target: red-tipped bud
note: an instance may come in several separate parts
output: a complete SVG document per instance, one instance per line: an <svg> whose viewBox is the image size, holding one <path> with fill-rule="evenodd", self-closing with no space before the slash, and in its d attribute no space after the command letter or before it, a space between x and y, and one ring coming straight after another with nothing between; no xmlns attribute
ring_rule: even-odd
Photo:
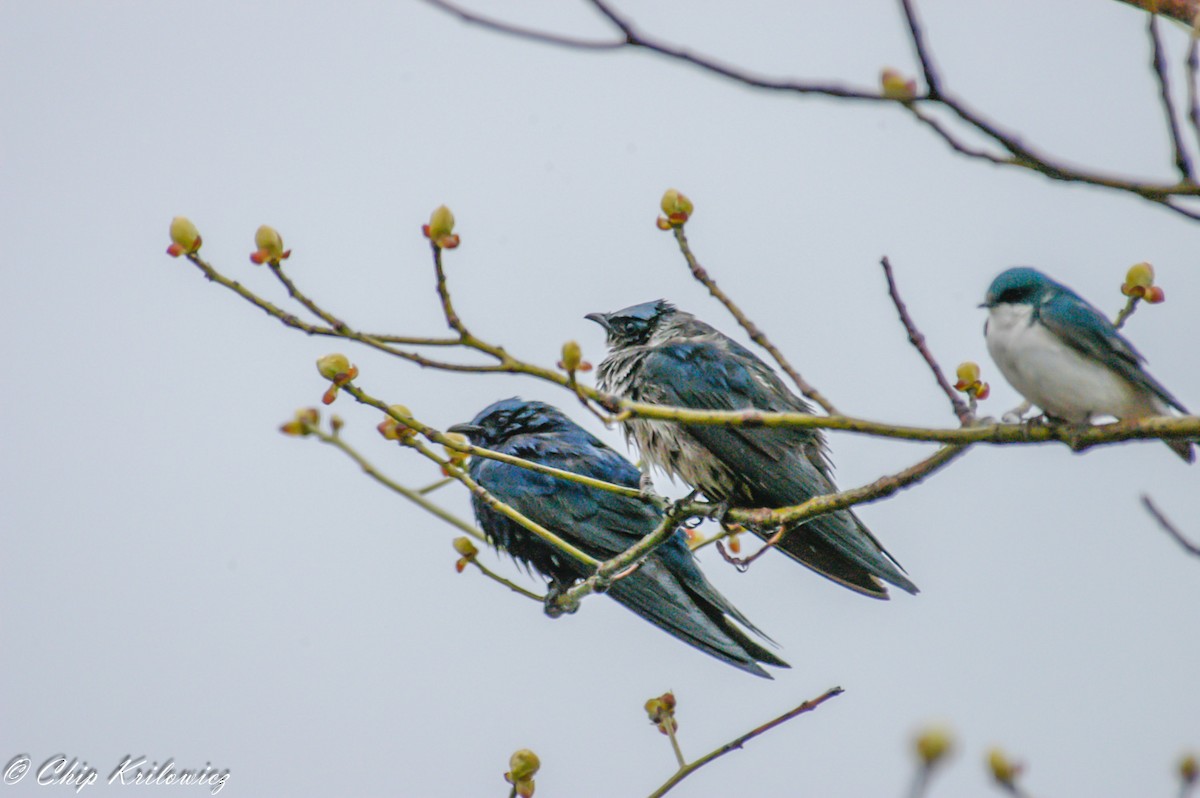
<svg viewBox="0 0 1200 798"><path fill-rule="evenodd" d="M416 435L416 430L388 415L376 428L385 439L403 441L411 438ZM412 418L411 411L404 405L395 404L389 406L389 410L396 415Z"/></svg>
<svg viewBox="0 0 1200 798"><path fill-rule="evenodd" d="M1151 304L1157 304L1165 300L1165 294L1162 288L1154 284L1155 274L1152 265L1146 262L1142 262L1131 266L1127 273L1125 282L1121 286L1121 293L1131 298L1140 299Z"/></svg>
<svg viewBox="0 0 1200 798"><path fill-rule="evenodd" d="M672 691L646 701L644 707L650 720L662 734L667 735L678 730L678 724L674 716L676 701Z"/></svg>
<svg viewBox="0 0 1200 798"><path fill-rule="evenodd" d="M913 100L916 96L917 85L915 79L907 79L895 69L886 68L881 71L880 83L883 96L891 99L905 102Z"/></svg>
<svg viewBox="0 0 1200 798"><path fill-rule="evenodd" d="M470 457L469 453L456 449L443 444L443 450L451 465L462 467ZM462 445L469 445L470 441L465 434L453 433L446 433L445 437L449 440Z"/></svg>
<svg viewBox="0 0 1200 798"><path fill-rule="evenodd" d="M291 250L284 250L281 235L273 228L267 225L262 225L257 230L255 236L256 251L251 254L250 258L253 263L260 264L268 263L277 267L281 261L290 257Z"/></svg>
<svg viewBox="0 0 1200 798"><path fill-rule="evenodd" d="M660 206L666 216L658 218L656 223L659 229L666 230L682 226L687 222L694 210L693 203L684 195L675 189L669 189L663 195Z"/></svg>
<svg viewBox="0 0 1200 798"><path fill-rule="evenodd" d="M977 363L968 361L960 364L957 369L956 374L958 380L955 385L955 389L965 393L976 399L986 399L990 394L990 384L980 381L981 371Z"/></svg>
<svg viewBox="0 0 1200 798"><path fill-rule="evenodd" d="M465 537L458 537L453 540L452 544L456 552L461 556L456 562L456 571L461 574L466 567L479 553L477 548L469 538Z"/></svg>
<svg viewBox="0 0 1200 798"><path fill-rule="evenodd" d="M292 420L281 425L280 430L283 434L294 436L307 436L319 425L319 411L315 408L305 408L296 411Z"/></svg>
<svg viewBox="0 0 1200 798"><path fill-rule="evenodd" d="M1015 781L1023 769L1023 765L1012 761L999 747L992 747L987 754L987 763L993 778L998 784L1011 790L1015 785Z"/></svg>
<svg viewBox="0 0 1200 798"><path fill-rule="evenodd" d="M169 230L172 243L167 249L167 253L173 257L196 253L203 243L197 228L189 219L183 216L173 217Z"/></svg>
<svg viewBox="0 0 1200 798"><path fill-rule="evenodd" d="M576 341L572 340L563 344L561 358L557 363L558 367L569 373L590 371L593 367L591 363L582 359L582 353L580 345Z"/></svg>
<svg viewBox="0 0 1200 798"><path fill-rule="evenodd" d="M458 246L460 242L459 236L453 233L455 222L454 214L445 205L441 205L432 212L429 223L422 227L423 234L436 246L441 249L452 249Z"/></svg>
<svg viewBox="0 0 1200 798"><path fill-rule="evenodd" d="M507 782L513 785L513 791L521 798L533 798L535 787L534 777L540 768L540 760L534 752L528 749L519 749L510 758L510 770L503 775Z"/></svg>

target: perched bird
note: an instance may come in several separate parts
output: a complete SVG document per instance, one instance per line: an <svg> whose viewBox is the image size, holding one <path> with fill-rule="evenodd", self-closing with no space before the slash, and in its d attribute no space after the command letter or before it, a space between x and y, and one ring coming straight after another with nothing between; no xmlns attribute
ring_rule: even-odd
<svg viewBox="0 0 1200 798"><path fill-rule="evenodd" d="M753 408L761 411L812 412L807 402L791 393L765 362L732 339L661 299L610 313L593 313L585 317L604 326L610 351L597 368L600 390L639 402L696 409L729 411ZM730 506L779 507L799 504L813 497L836 492L822 434L812 429L692 425L632 418L624 423L626 438L635 441L644 459L702 492L708 499ZM883 580L914 594L918 589L852 511L840 510L792 526L775 546L791 558L846 587L872 597L888 598ZM764 530L752 530L766 539Z"/></svg>
<svg viewBox="0 0 1200 798"><path fill-rule="evenodd" d="M990 313L984 329L988 351L1007 381L1031 403L1039 407L1048 417L1072 423L1087 423L1099 415L1130 419L1169 414L1172 407L1187 415L1182 404L1141 366L1144 359L1103 314L1071 290L1031 267L1009 268L994 279L983 303ZM1167 441L1168 445L1188 463L1195 459L1190 441Z"/></svg>
<svg viewBox="0 0 1200 798"><path fill-rule="evenodd" d="M788 664L751 638L740 626L769 640L710 584L698 567L681 529L649 556L636 572L615 581L606 593L632 611L672 635L714 657L755 675L771 678L758 663L788 668ZM620 553L659 526L663 512L647 502L483 457L471 457L469 475L489 493L593 557L604 561ZM550 405L513 398L496 402L479 413L471 423L450 427L449 431L464 433L476 445L549 466L628 487L638 488L641 473L630 462ZM591 574L591 567L565 554L474 496L473 505L476 518L492 543L550 580L551 598Z"/></svg>

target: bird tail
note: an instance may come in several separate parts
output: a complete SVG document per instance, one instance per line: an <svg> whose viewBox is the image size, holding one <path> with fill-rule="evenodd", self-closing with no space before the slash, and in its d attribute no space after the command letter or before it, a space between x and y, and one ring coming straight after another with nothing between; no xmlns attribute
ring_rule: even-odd
<svg viewBox="0 0 1200 798"><path fill-rule="evenodd" d="M637 572L615 582L607 593L617 601L664 631L715 658L760 677L773 678L759 664L786 668L790 666L740 628L733 620L769 640L736 610L698 571L681 580L653 558L646 561ZM699 574L699 583L693 578Z"/></svg>
<svg viewBox="0 0 1200 798"><path fill-rule="evenodd" d="M821 575L843 586L869 597L886 600L890 597L884 581L913 594L919 592L918 588L906 575L899 563L880 545L878 541L851 511L839 511L806 521L789 528L775 546L785 554ZM767 537L764 532L759 537Z"/></svg>
<svg viewBox="0 0 1200 798"><path fill-rule="evenodd" d="M1192 440L1169 440L1164 442L1178 455L1187 463L1193 463L1195 459L1195 454Z"/></svg>

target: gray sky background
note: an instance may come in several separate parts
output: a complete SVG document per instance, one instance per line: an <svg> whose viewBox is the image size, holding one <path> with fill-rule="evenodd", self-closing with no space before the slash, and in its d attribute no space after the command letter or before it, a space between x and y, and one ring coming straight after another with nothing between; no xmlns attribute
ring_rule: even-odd
<svg viewBox="0 0 1200 798"><path fill-rule="evenodd" d="M1037 265L1114 313L1127 266L1154 262L1169 301L1135 315L1128 330L1155 374L1186 403L1200 406L1198 226L1134 199L962 160L896 108L757 93L642 54L575 54L471 29L421 3L73 3L48 0L0 5L0 320L7 354L0 487L0 758L76 756L107 776L126 754L232 771L223 796L502 796L509 753L527 745L542 757L538 796L644 796L674 770L669 745L645 720L643 700L674 688L685 754L693 758L836 684L847 694L689 778L674 795L902 795L911 778L910 735L932 719L956 728L960 748L933 795L988 795L982 752L998 743L1029 765L1025 783L1034 796L1172 796L1177 755L1200 744L1200 566L1155 526L1136 499L1149 490L1181 527L1200 538L1200 475L1159 444L1133 444L1075 455L1062 447L977 449L924 485L861 512L924 592L872 603L773 556L740 575L709 550L702 562L722 591L780 644L793 669L759 681L691 650L600 597L562 621L473 573L454 573L453 530L377 486L334 450L275 431L297 408L320 402L314 358L340 347L361 367L360 385L443 428L510 394L553 401L580 418L567 394L530 380L442 375L289 331L164 253L170 218L186 213L204 234L204 255L226 273L283 302L268 272L248 263L256 226L272 223L295 252L286 267L303 288L362 330L442 334L422 222L443 201L455 211L464 244L446 257L459 310L479 334L547 365L569 337L598 361L602 333L582 315L664 296L734 335L737 326L689 275L670 237L653 227L662 190L677 186L697 203L688 234L700 259L819 389L852 415L904 423L952 426L954 418L894 316L877 261L889 254L909 306L945 367L975 358L994 387L984 412L998 414L1019 402L985 355L978 304L993 275L1013 264ZM1115 173L1172 177L1142 15L1116 2L1012 0L988 4L922 0L917 5L948 88L1047 151ZM874 85L882 66L917 72L895 3L625 2L617 4L645 30L768 74ZM841 486L859 485L918 460L928 447L831 436ZM378 415L341 398L346 437L391 475L411 486L433 481L432 467L377 438ZM522 1L478 8L580 35L609 35L583 3ZM467 515L466 492L452 486L435 497ZM1181 64L1187 35L1168 25L1171 58ZM3 795L42 795L31 776ZM581 418L622 452L620 435ZM520 579L505 557L484 561Z"/></svg>

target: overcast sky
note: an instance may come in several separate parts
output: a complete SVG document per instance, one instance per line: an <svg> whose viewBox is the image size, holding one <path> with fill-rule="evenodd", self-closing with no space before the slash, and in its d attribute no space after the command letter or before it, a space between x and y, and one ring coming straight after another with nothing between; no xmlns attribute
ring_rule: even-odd
<svg viewBox="0 0 1200 798"><path fill-rule="evenodd" d="M418 2L296 3L10 2L0 5L0 312L6 356L0 479L0 765L26 753L35 767L61 753L108 775L128 756L230 771L222 796L503 796L509 753L530 746L543 758L537 796L645 796L672 773L674 757L641 708L647 698L675 689L683 750L691 759L837 684L847 693L692 776L673 795L902 795L912 777L911 734L936 719L958 731L958 753L932 795L986 795L983 751L997 743L1028 764L1025 784L1034 796L1172 796L1178 754L1200 745L1200 565L1156 527L1137 502L1145 490L1193 537L1200 537L1200 475L1157 442L1075 454L1060 446L975 448L946 472L860 514L923 590L885 603L861 598L775 556L740 574L706 550L701 563L719 588L778 643L793 668L761 681L695 652L599 596L560 621L475 573L454 573L453 529L372 483L334 449L280 435L276 427L325 391L313 360L340 347L361 367L361 387L444 428L512 394L558 403L622 452L621 436L584 417L567 393L527 378L448 376L288 330L164 252L173 215L194 219L213 265L282 304L280 287L247 260L258 224L277 226L294 253L286 268L303 288L360 330L442 335L422 222L442 202L454 208L463 244L446 259L459 310L477 334L547 366L570 337L598 362L603 334L582 316L664 296L744 341L734 322L689 276L671 238L653 227L662 190L677 186L697 204L688 232L698 257L809 379L848 414L900 423L952 426L956 420L898 324L877 261L890 255L909 307L945 366L978 359L994 391L982 411L998 415L1020 401L987 359L978 304L994 274L1013 264L1037 265L1113 313L1127 266L1154 263L1169 301L1139 311L1127 328L1155 375L1186 404L1200 406L1198 225L1126 195L1061 184L957 157L899 109L752 91L640 53L574 53L485 33ZM1103 171L1167 180L1174 176L1141 13L1115 1L917 2L947 87L1044 150ZM616 5L647 31L767 74L875 86L882 66L917 72L895 3L621 2ZM438 477L433 466L377 437L378 414L341 397L344 435L393 478L417 487ZM839 485L853 487L916 462L929 447L833 434ZM583 2L526 0L478 8L578 35L612 35ZM433 497L467 516L467 492L453 485ZM485 563L537 589L506 557L486 553ZM1181 63L1187 34L1167 26L1171 58ZM32 773L4 795L40 795ZM82 794L125 794L98 784Z"/></svg>

